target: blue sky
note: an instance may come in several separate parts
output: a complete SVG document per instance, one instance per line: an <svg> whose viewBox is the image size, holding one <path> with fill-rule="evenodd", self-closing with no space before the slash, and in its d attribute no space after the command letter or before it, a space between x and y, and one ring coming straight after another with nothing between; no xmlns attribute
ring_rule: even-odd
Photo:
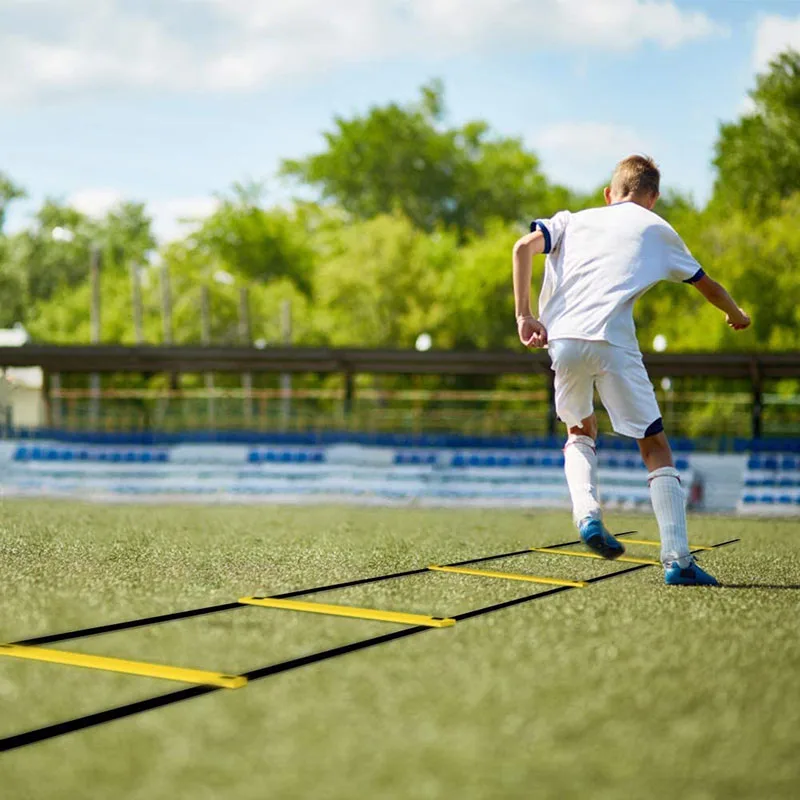
<svg viewBox="0 0 800 800"><path fill-rule="evenodd" d="M28 223L31 209L49 195L98 215L122 197L148 202L161 239L179 234L178 217L209 213L215 195L236 180L266 178L272 200L283 201L290 191L273 177L281 158L313 153L335 114L347 115L387 101L413 101L421 84L436 76L445 82L450 120L487 119L498 133L522 137L538 153L550 178L581 189L603 182L616 160L635 150L652 153L663 168L665 186L690 191L703 203L714 179L710 163L719 123L741 114L757 70L786 45L800 46L800 2L796 0L338 0L284 0L283 5L259 0L0 0L0 168L28 189L31 200L16 207L7 224L12 231Z"/></svg>

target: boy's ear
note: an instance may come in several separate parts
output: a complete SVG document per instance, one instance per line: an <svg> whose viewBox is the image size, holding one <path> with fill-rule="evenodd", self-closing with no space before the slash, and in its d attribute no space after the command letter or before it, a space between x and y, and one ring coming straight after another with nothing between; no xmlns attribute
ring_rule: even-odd
<svg viewBox="0 0 800 800"><path fill-rule="evenodd" d="M603 191L604 198L607 205L611 205L611 191L609 186L606 186Z"/></svg>

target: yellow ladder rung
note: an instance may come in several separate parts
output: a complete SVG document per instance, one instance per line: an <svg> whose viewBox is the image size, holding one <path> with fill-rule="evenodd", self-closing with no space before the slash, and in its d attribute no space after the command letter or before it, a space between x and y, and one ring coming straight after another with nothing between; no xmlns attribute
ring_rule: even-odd
<svg viewBox="0 0 800 800"><path fill-rule="evenodd" d="M530 582L532 583L579 588L584 588L588 586L588 583L584 581L573 581L548 577L533 576L524 574L481 570L460 567L432 566L428 568L433 571L470 575L474 576Z"/></svg>
<svg viewBox="0 0 800 800"><path fill-rule="evenodd" d="M626 543L657 547L661 547L661 542L657 540L637 539L631 539L625 536L624 542ZM716 548L698 545L690 545L690 550L710 551Z"/></svg>
<svg viewBox="0 0 800 800"><path fill-rule="evenodd" d="M653 560L643 559L625 556L621 556L614 559L606 559L598 554L551 548L530 548L532 551L550 554L580 557L598 559L611 562L609 563L617 562L652 565L660 566L661 562Z"/></svg>
<svg viewBox="0 0 800 800"><path fill-rule="evenodd" d="M187 668L174 667L144 662L131 661L117 658L48 649L38 647L9 644L0 644L0 655L31 660L60 664L176 681L186 683L217 686L229 689L242 688L247 682L247 677L229 675Z"/></svg>
<svg viewBox="0 0 800 800"><path fill-rule="evenodd" d="M240 603L249 605L353 618L373 620L411 625L421 625L436 628L450 627L455 625L456 620L448 618L441 618L423 615L353 607L274 598L252 597L239 598Z"/></svg>

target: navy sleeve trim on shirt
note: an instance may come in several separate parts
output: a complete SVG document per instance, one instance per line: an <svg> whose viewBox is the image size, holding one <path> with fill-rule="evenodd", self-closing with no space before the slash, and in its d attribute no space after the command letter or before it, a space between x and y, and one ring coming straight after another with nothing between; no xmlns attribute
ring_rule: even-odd
<svg viewBox="0 0 800 800"><path fill-rule="evenodd" d="M543 234L545 242L545 247L543 252L546 254L550 254L552 247L552 241L550 233L546 226L542 222L537 220L532 222L530 226L530 231L535 232L538 228Z"/></svg>
<svg viewBox="0 0 800 800"><path fill-rule="evenodd" d="M683 281L683 282L688 284L692 284L696 283L704 277L705 277L705 271L701 268L690 278Z"/></svg>

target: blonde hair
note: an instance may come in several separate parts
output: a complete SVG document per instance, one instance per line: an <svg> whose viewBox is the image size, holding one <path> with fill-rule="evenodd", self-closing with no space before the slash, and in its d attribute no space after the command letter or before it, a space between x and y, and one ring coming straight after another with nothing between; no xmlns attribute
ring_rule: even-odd
<svg viewBox="0 0 800 800"><path fill-rule="evenodd" d="M653 196L659 194L660 178L660 171L652 158L640 155L631 155L618 163L613 174L610 186L612 194L620 197L649 195Z"/></svg>

